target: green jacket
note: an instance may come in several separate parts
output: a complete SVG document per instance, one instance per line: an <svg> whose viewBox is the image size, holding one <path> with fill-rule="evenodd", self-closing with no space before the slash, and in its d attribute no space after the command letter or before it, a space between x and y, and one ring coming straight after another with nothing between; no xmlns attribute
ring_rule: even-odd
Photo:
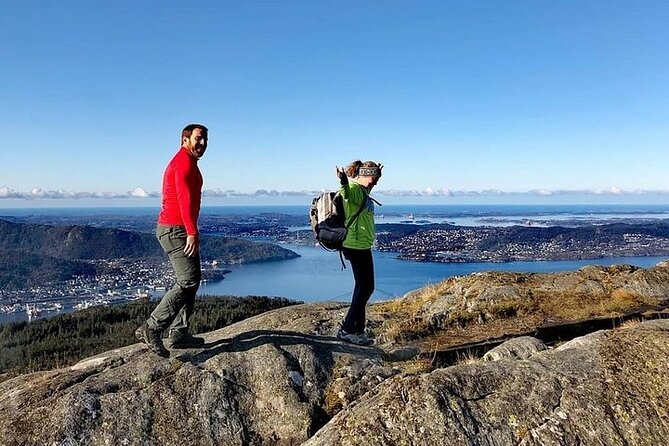
<svg viewBox="0 0 669 446"><path fill-rule="evenodd" d="M348 229L347 236L343 243L343 247L354 249L370 249L374 243L375 235L374 212L374 202L367 198L368 194L358 183L350 182L349 184L340 186L339 192L343 199L346 221L347 226L359 209L362 203L366 198L366 205L358 217L351 225Z"/></svg>

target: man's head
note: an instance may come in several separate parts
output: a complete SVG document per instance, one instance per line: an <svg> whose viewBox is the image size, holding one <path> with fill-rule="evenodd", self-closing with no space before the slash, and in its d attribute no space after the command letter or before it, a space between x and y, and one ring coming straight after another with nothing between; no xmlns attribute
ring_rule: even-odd
<svg viewBox="0 0 669 446"><path fill-rule="evenodd" d="M200 124L191 124L182 129L181 140L181 145L187 149L192 155L199 159L203 156L206 150L208 141L208 129L204 126Z"/></svg>

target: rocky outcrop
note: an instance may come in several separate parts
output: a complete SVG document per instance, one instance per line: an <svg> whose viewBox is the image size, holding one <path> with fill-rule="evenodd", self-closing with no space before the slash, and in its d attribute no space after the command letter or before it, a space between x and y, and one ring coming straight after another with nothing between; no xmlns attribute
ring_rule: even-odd
<svg viewBox="0 0 669 446"><path fill-rule="evenodd" d="M488 361L471 360L454 366L434 369L431 350L418 357L420 350L393 333L400 321L403 328L442 315L492 312L497 319L470 317L471 327L479 336L500 319L521 320L531 303L550 316L548 302L579 292L576 301L628 301L639 305L667 303L669 268L642 270L630 267L583 269L575 273L536 275L504 273L479 274L451 280L395 301L370 307L370 328L380 342L376 347L360 347L340 342L333 336L347 309L347 304L327 303L292 306L265 313L205 335L206 346L195 350L173 350L170 360L159 358L139 343L90 358L70 367L20 376L0 382L0 445L9 445L329 445L575 445L659 445L669 437L669 319L626 325L615 330L600 331L550 349L534 338L513 339L488 352ZM468 329L464 324L455 328L445 324L443 333L434 325L432 335L443 334L451 344ZM517 313L493 312L513 301Z"/></svg>
<svg viewBox="0 0 669 446"><path fill-rule="evenodd" d="M595 333L565 344L553 350L539 353L526 360L504 360L455 366L416 376L399 376L391 378L363 397L354 405L343 410L305 444L309 446L352 445L372 444L377 445L564 445L665 445L669 436L669 359L669 320L645 322L630 328Z"/></svg>
<svg viewBox="0 0 669 446"><path fill-rule="evenodd" d="M387 342L398 342L432 333L448 331L456 345L462 342L461 335L465 335L465 342L481 341L487 337L493 338L512 333L523 333L544 325L617 315L648 309L665 308L669 303L669 268L660 266L646 269L628 265L615 265L610 267L588 266L573 272L545 274L540 273L484 272L453 278L409 293L400 301L380 305L404 314L403 318L383 321L384 326L380 333L381 338ZM492 323L477 337L468 325Z"/></svg>
<svg viewBox="0 0 669 446"><path fill-rule="evenodd" d="M205 335L207 343L203 349L185 351L173 350L169 361L159 358L139 344L108 352L63 369L20 376L0 383L0 445L181 445L280 445L299 444L308 439L330 419L327 407L337 410L389 377L399 373L399 369L385 363L382 350L345 344L332 336L347 307L341 304L329 303L296 306L266 313ZM339 390L331 390L330 385L336 381Z"/></svg>
<svg viewBox="0 0 669 446"><path fill-rule="evenodd" d="M135 345L105 353L64 369L25 375L0 383L0 445L149 445L182 445L300 444L327 422L328 416L324 411L325 392L337 362L354 358L382 366L380 351L340 343L336 338L310 334L324 315L341 313L343 305L331 304L296 307L287 312L272 312L207 335L207 348L191 351L174 351L171 360L160 359L143 346ZM302 332L291 331L291 327L305 328L305 323L311 326Z"/></svg>

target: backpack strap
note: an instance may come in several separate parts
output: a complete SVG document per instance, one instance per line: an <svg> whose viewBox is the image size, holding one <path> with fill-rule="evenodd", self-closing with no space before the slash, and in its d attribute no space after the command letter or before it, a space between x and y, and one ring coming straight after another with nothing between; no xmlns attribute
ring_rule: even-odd
<svg viewBox="0 0 669 446"><path fill-rule="evenodd" d="M357 219L366 206L367 200L371 199L364 189L361 188L363 192L364 198L359 208L352 218L345 226L345 227L348 231L349 228Z"/></svg>

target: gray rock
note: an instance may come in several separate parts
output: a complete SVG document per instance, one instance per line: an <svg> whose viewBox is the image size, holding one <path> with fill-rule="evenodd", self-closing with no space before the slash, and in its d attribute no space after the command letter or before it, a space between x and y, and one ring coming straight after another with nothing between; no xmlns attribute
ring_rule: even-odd
<svg viewBox="0 0 669 446"><path fill-rule="evenodd" d="M539 352L547 349L546 345L540 340L536 338L528 336L521 336L507 341L487 352L483 357L483 361L495 361L506 358L515 359L526 359Z"/></svg>
<svg viewBox="0 0 669 446"><path fill-rule="evenodd" d="M419 347L411 346L406 347L394 348L384 353L384 359L391 361L407 361L416 357L421 353L421 349Z"/></svg>
<svg viewBox="0 0 669 446"><path fill-rule="evenodd" d="M508 445L537 446L654 445L666 444L669 437L669 401L666 397L669 390L669 319L643 323L631 328L600 332L565 344L560 348L539 353L526 360L513 361L481 362L441 369L419 376L398 376L391 378L363 397L353 406L345 408L304 445L308 446L353 445Z"/></svg>
<svg viewBox="0 0 669 446"><path fill-rule="evenodd" d="M656 267L666 268L669 267L669 260L665 260L658 262L656 265Z"/></svg>
<svg viewBox="0 0 669 446"><path fill-rule="evenodd" d="M332 331L344 307L338 303L290 307L278 312L270 312L205 335L207 345L204 349L183 351L173 350L171 359L167 360L158 357L139 344L108 352L63 369L23 375L0 383L0 445L257 445L267 444L278 445L300 444L316 432L330 417L324 410L326 396L336 371L344 364L354 365L356 381L368 383L357 385L354 398L396 373L384 368L380 349L345 344L331 336L309 334L320 331ZM304 332L290 331L296 327Z"/></svg>
<svg viewBox="0 0 669 446"><path fill-rule="evenodd" d="M100 354L67 368L24 375L0 382L0 445L298 445L414 445L661 445L669 438L669 359L669 320L624 325L615 331L600 331L543 352L537 342L519 339L504 346L509 357L524 359L464 364L427 373L414 347L389 342L381 348L347 345L333 337L349 305L340 303L320 303L278 309L204 335L207 343L203 349L174 351L170 361L160 358L138 344ZM402 312L389 305L370 306L368 325L377 339L398 328L386 323L401 319L420 328L414 333L428 333L438 325L421 325L424 320L441 320L445 328L453 315L465 320L479 313L496 323L535 301L538 293L557 302L568 293L635 300L639 295L665 305L669 298L669 268L641 269L621 266L585 268L575 273L545 274L483 273L455 279L433 286L433 294L411 293L396 305ZM460 327L445 334L459 336Z"/></svg>

